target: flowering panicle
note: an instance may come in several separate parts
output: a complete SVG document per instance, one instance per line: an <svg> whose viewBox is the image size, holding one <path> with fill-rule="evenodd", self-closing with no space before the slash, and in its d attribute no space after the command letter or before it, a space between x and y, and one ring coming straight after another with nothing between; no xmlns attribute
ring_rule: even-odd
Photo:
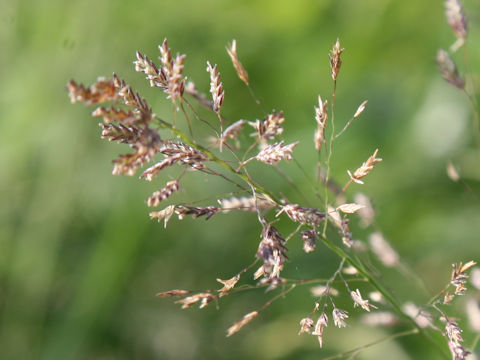
<svg viewBox="0 0 480 360"><path fill-rule="evenodd" d="M342 62L340 57L344 50L343 48L340 48L340 43L338 38L329 55L332 79L336 82L340 69Z"/></svg>
<svg viewBox="0 0 480 360"><path fill-rule="evenodd" d="M152 196L147 199L147 205L150 207L157 207L160 203L162 201L166 199L172 195L175 192L179 190L179 184L178 180L174 180L169 182L160 190L153 193Z"/></svg>

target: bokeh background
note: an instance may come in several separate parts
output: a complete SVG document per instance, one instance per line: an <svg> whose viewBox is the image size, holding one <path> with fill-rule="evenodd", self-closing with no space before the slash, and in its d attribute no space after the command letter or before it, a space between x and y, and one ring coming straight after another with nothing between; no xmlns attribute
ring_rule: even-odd
<svg viewBox="0 0 480 360"><path fill-rule="evenodd" d="M466 97L442 80L433 61L438 47L447 48L455 39L444 18L443 1L343 0L300 1L138 0L27 1L1 0L0 4L0 194L0 358L8 359L319 359L369 342L403 329L368 328L352 318L349 329L327 329L324 351L319 349L315 337L297 336L299 320L311 311L313 299L307 287L300 287L273 305L233 338L225 338L225 329L246 313L258 308L273 295L260 290L223 299L218 307L182 310L171 301L154 297L157 292L174 288L201 289L218 287L215 278L228 278L253 260L261 232L253 214L218 215L210 220L172 220L167 228L150 220L144 200L168 178L150 184L135 177L111 177L111 160L128 149L100 140L97 122L83 105L70 105L65 86L70 77L90 85L99 76L109 76L115 71L146 97L158 115L171 120L172 106L162 93L149 87L132 65L136 49L156 59L158 46L166 36L174 52L187 53L185 72L203 92L210 88L205 61L218 63L226 93L224 113L228 120L260 118L264 116L235 74L225 50L226 43L237 38L239 55L265 108L285 111L285 141L301 140L295 155L309 177L314 175L315 157L312 141L314 122L313 110L318 94L328 98L332 88L327 54L338 36L345 50L338 87L336 120L344 124L362 101L368 99L368 109L337 143L333 159L333 174L341 183L347 180L346 169L355 169L378 147L384 161L371 173L365 186L354 188L370 194L377 210L377 224L400 253L405 264L421 277L432 295L449 280L451 263L479 259L480 208L479 204L480 156L472 141L472 116ZM284 270L291 278L329 277L339 263L335 255L322 246L309 256L302 253L300 239L294 238L289 244L291 261ZM440 358L420 336L386 342L360 354L357 359L401 359ZM232 191L229 187L203 175L188 174L179 199L207 199L215 190ZM402 273L382 270L382 277L402 302L409 298L422 304L428 298ZM478 1L464 2L470 22L469 51L473 72L478 75L480 64ZM265 172L260 182L296 200L295 190L274 173ZM471 191L446 177L446 161L454 162ZM308 182L295 166L284 166L298 186L309 195ZM363 230L352 224L355 238L366 240L371 229ZM474 337L463 320L467 348ZM457 307L462 318L463 301ZM289 225L278 225L286 233Z"/></svg>

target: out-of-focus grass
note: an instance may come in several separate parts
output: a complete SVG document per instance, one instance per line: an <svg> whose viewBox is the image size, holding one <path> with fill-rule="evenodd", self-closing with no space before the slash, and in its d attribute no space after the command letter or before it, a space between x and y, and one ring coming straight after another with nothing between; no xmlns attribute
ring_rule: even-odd
<svg viewBox="0 0 480 360"><path fill-rule="evenodd" d="M214 306L201 310L180 311L176 305L154 298L156 291L172 288L214 288L216 277L228 278L251 260L258 244L259 228L253 215L225 215L209 221L172 220L167 230L149 220L143 201L156 187L134 178L112 177L110 159L127 149L102 142L89 109L70 105L64 87L70 77L86 83L115 71L145 95L157 113L169 118L172 107L161 92L150 89L133 67L135 49L156 58L156 47L167 36L173 50L188 54L184 70L204 92L208 89L208 76L204 70L206 59L219 64L226 91L225 116L230 119L262 117L235 74L223 47L235 37L241 59L247 68L255 90L266 108L286 112L285 138L303 141L296 150L299 161L311 175L315 159L311 142L314 125L313 109L318 93L327 98L331 91L327 52L338 36L346 49L338 86L337 120L344 123L364 99L369 99L368 109L339 142L333 158L333 175L345 181L347 168L354 169L379 146L384 162L371 174L362 190L372 195L378 210L379 224L404 257L422 275L433 292L448 279L449 263L478 257L477 235L480 231L478 204L462 187L447 180L444 169L447 158L458 159L474 188L478 182L478 153L463 152L468 145L471 121L466 101L439 79L433 59L438 46L446 47L454 40L444 20L442 2L346 1L135 1L2 1L0 19L0 82L0 164L0 348L4 359L80 359L319 358L316 340L296 336L298 320L311 310L312 297L303 288L272 307L236 337L224 339L225 329L247 312L259 306L265 298L261 291L224 300L218 312ZM300 253L298 240L289 245L295 255L287 266L292 277L328 277L337 260L323 248L308 258ZM346 342L342 332L328 329L326 355L372 341L352 328ZM395 343L385 345L395 359L405 359L420 353L421 341L412 341L407 348ZM206 177L188 181L184 195L201 199L208 185ZM478 49L471 46L472 68L478 69ZM408 289L408 283L395 289L401 298ZM478 39L478 29L473 22L471 40ZM299 186L307 186L304 177L295 174ZM364 358L384 358L373 351Z"/></svg>

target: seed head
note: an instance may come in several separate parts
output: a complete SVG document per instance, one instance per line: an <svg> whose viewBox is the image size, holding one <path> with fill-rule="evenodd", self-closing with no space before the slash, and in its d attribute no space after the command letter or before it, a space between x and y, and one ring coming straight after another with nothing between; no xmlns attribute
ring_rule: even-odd
<svg viewBox="0 0 480 360"><path fill-rule="evenodd" d="M340 69L342 62L340 57L344 50L343 48L340 48L340 42L338 38L337 40L329 54L330 64L332 76L332 79L336 82Z"/></svg>
<svg viewBox="0 0 480 360"><path fill-rule="evenodd" d="M227 51L231 59L238 76L248 87L249 84L249 79L248 74L240 61L239 61L236 48L236 40L234 39L231 44L230 43L227 47Z"/></svg>

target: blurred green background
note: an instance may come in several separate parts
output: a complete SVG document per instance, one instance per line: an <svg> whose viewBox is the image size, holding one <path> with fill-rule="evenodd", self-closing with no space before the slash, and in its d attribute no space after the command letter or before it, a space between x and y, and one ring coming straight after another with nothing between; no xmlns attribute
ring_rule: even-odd
<svg viewBox="0 0 480 360"><path fill-rule="evenodd" d="M9 359L317 359L356 347L392 333L392 329L368 328L352 319L349 329L327 328L324 351L313 337L297 336L299 320L311 311L313 299L307 287L301 287L270 307L238 334L226 340L225 329L273 296L260 290L222 299L219 307L182 310L171 301L154 297L157 292L174 288L217 288L216 277L227 279L253 260L261 231L253 214L218 215L210 220L171 220L168 229L150 220L144 200L169 177L150 184L135 177L111 177L111 160L128 149L100 140L97 120L90 117L91 108L70 105L65 86L70 78L88 84L115 71L148 99L157 114L171 120L171 104L159 90L151 89L132 65L136 49L156 59L158 46L166 36L174 52L187 53L185 72L203 92L209 89L206 61L218 64L226 92L224 115L229 120L262 118L262 114L236 76L224 47L237 38L239 56L249 73L254 90L266 108L285 111L285 141L301 141L294 154L309 175L314 175L315 157L312 142L314 123L313 110L318 94L328 98L332 87L327 53L338 36L345 51L338 87L336 120L344 124L363 100L369 99L367 110L337 143L333 160L333 174L342 183L347 180L346 169L354 170L378 147L384 161L370 174L364 186L355 188L371 195L378 213L377 223L408 264L423 279L432 295L448 282L451 263L479 259L480 208L478 202L480 171L480 155L472 144L471 115L465 96L442 80L434 61L437 48L451 45L455 39L445 20L442 1L311 0L285 1L156 0L0 1L0 115L0 358ZM309 257L302 253L300 239L294 238L289 244L291 261L285 270L291 278L329 277L339 263L335 255L321 246ZM357 359L400 359L435 359L439 354L425 345L424 339L411 337L382 344L360 354ZM233 191L203 175L189 174L178 199L206 199L218 184L220 191ZM411 290L411 280L392 271L382 274L399 299L425 302L428 296ZM479 43L478 1L465 2L471 25L470 44ZM261 182L295 199L295 191L271 172ZM447 160L453 160L472 192L448 179L445 169ZM308 181L289 163L285 168L300 187L308 192ZM480 47L469 46L472 68L477 75L480 64ZM355 239L366 240L370 230L362 230L352 224ZM466 334L467 347L474 335Z"/></svg>

